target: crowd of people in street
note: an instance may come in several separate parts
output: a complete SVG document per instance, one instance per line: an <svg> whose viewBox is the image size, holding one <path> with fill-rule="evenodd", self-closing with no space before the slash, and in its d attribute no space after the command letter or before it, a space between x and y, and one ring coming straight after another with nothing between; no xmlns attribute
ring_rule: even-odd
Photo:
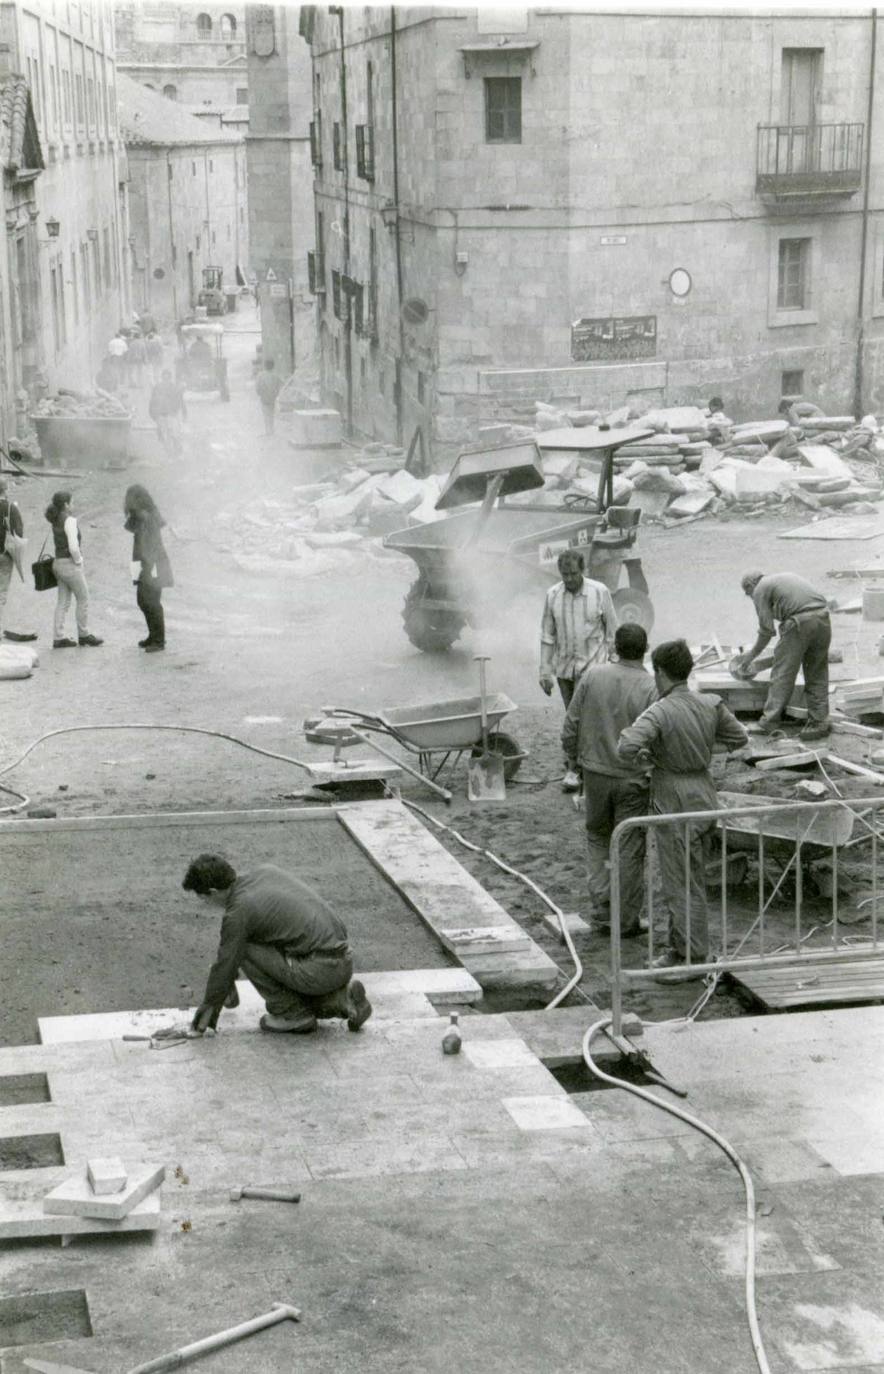
<svg viewBox="0 0 884 1374"><path fill-rule="evenodd" d="M714 752L738 750L749 742L749 733L717 695L692 691L688 684L695 660L685 639L670 640L656 646L651 655L652 676L644 666L649 644L646 630L636 622L619 625L608 587L586 576L583 554L570 548L557 559L561 579L546 594L541 622L540 687L548 695L557 681L566 713L561 735L566 767L562 790L583 793L587 846L587 880L595 929L611 933L611 839L619 823L641 817L690 817L653 826L665 927L665 947L653 961L660 973L711 957L705 871L714 817L719 802L711 770ZM787 572L766 575L754 570L743 576L742 589L752 598L758 621L757 640L736 664L745 676L754 676L756 661L779 627L764 711L755 732L771 735L780 727L800 670L803 676L809 719L799 734L802 741L815 741L828 735L828 650L832 631L825 597L800 576ZM628 939L647 930L647 826L633 825L622 830L618 843L619 934Z"/></svg>

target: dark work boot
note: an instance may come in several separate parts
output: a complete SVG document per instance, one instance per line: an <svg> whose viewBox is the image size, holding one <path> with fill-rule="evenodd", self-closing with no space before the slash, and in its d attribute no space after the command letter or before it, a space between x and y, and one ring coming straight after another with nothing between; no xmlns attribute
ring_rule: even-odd
<svg viewBox="0 0 884 1374"><path fill-rule="evenodd" d="M298 1011L281 1015L273 1014L268 1012L261 1016L259 1023L262 1030L269 1032L296 1033L305 1034L317 1031L317 1019L312 1013L305 1011Z"/></svg>
<svg viewBox="0 0 884 1374"><path fill-rule="evenodd" d="M350 1009L347 1020L348 1030L357 1033L372 1014L373 1008L367 997L363 983L359 979L355 979L350 982L347 990Z"/></svg>

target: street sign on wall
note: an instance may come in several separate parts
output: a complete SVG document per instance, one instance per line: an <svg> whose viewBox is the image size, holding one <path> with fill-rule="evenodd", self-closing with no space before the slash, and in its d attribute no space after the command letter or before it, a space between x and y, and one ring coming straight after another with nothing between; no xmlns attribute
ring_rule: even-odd
<svg viewBox="0 0 884 1374"><path fill-rule="evenodd" d="M655 357L657 325L655 316L641 317L580 318L572 323L571 354L574 361L611 361Z"/></svg>

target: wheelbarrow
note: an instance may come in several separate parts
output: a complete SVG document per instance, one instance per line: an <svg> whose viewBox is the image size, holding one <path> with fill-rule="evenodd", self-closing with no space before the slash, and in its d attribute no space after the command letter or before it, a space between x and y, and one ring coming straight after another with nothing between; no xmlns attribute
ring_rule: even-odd
<svg viewBox="0 0 884 1374"><path fill-rule="evenodd" d="M417 565L419 575L407 593L402 613L405 632L412 644L425 653L450 650L464 628L478 619L477 588L493 588L497 601L534 587L543 592L558 578L557 557L569 547L585 554L587 575L609 587L620 622L636 621L649 631L653 624L653 609L639 556L626 556L636 541L640 510L613 505L613 458L618 447L651 434L639 429L597 430L588 428L573 431L580 436L581 453L599 457L600 468L597 495L554 506L528 502L524 497L544 485L539 449L534 441L462 453L454 464L435 508L442 511L479 502L480 508L386 535L383 546L406 553ZM626 571L629 586L619 589L622 570Z"/></svg>
<svg viewBox="0 0 884 1374"><path fill-rule="evenodd" d="M322 719L305 721L305 738L311 743L335 743L336 750L358 742L365 742L438 790L437 780L447 767L449 777L465 753L477 756L482 752L481 697L477 695L437 702L390 708L371 714L344 707L323 707ZM505 781L512 780L526 755L514 738L499 729L501 719L518 708L507 695L497 692L486 696L489 751L503 757ZM387 737L417 759L417 769L413 769L373 741L373 736ZM342 737L331 727L349 724L352 738Z"/></svg>

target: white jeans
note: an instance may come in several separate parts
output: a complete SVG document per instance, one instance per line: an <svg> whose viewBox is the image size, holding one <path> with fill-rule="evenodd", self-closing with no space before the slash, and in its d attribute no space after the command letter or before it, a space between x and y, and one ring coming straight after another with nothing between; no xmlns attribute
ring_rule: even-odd
<svg viewBox="0 0 884 1374"><path fill-rule="evenodd" d="M72 597L76 599L76 619L78 638L82 638L88 634L88 621L89 599L88 587L82 565L76 565L71 558L54 558L53 569L58 583L56 607L54 617L54 639L65 638L64 631L65 621Z"/></svg>
<svg viewBox="0 0 884 1374"><path fill-rule="evenodd" d="M11 555L4 551L0 556L0 632L2 632L2 626L3 616L14 565Z"/></svg>

